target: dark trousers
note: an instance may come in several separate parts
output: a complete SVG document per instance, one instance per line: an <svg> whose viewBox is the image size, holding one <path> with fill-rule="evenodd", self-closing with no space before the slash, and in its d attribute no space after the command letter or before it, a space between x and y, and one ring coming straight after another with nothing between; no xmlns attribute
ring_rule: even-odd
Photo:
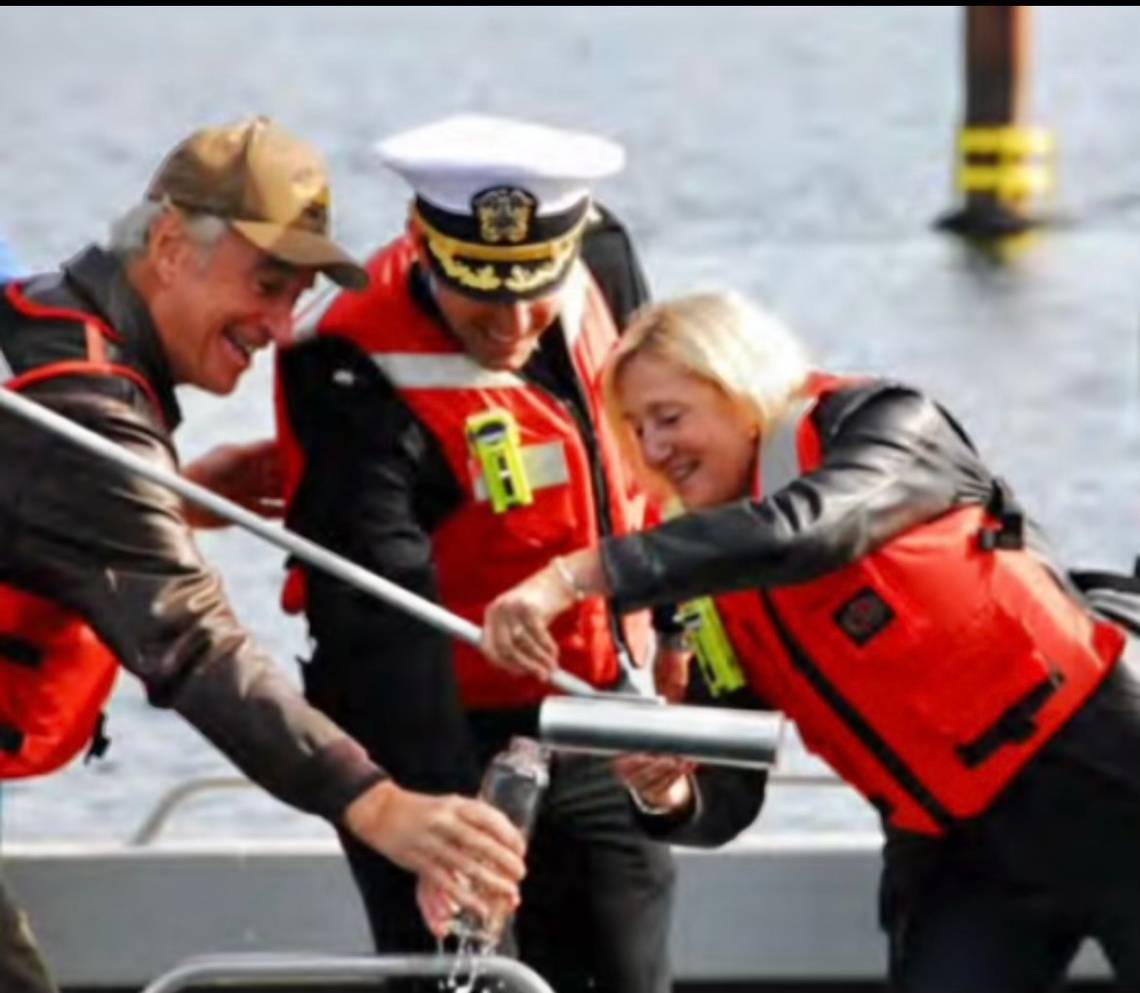
<svg viewBox="0 0 1140 993"><path fill-rule="evenodd" d="M0 989L5 993L57 993L57 988L50 977L46 966L40 955L25 915L17 905L0 874Z"/></svg>
<svg viewBox="0 0 1140 993"><path fill-rule="evenodd" d="M648 840L636 827L627 793L613 775L609 760L586 756L556 755L552 760L550 781L529 848L521 906L514 926L519 958L540 973L558 993L668 993L671 984L668 944L675 871L668 848ZM378 952L435 949L435 943L421 923L414 901L414 879L350 839L341 839L366 906ZM472 733L483 765L508 743L513 734L534 734L536 714L533 710L471 714Z"/></svg>
<svg viewBox="0 0 1140 993"><path fill-rule="evenodd" d="M892 987L904 993L1042 993L1058 989L1083 938L1095 939L1109 960L1121 990L1140 991L1140 685L1135 666L1121 664L1092 699L1028 766L985 814L941 842L897 835L888 840L884 878L884 921L890 938Z"/></svg>

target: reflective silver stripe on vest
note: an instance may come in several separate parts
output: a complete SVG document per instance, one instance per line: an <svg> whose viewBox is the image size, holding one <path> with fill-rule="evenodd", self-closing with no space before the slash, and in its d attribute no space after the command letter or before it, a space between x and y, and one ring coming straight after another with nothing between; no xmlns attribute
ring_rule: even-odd
<svg viewBox="0 0 1140 993"><path fill-rule="evenodd" d="M528 388L528 384L516 374L508 371L486 369L465 354L372 353L372 358L394 387L406 389L483 389L500 388L515 389Z"/></svg>
<svg viewBox="0 0 1140 993"><path fill-rule="evenodd" d="M310 339L316 336L319 323L341 293L341 287L334 285L328 285L314 295L306 299L298 308L294 322L293 341L298 342Z"/></svg>
<svg viewBox="0 0 1140 993"><path fill-rule="evenodd" d="M560 313L560 320L568 350L573 350L583 330L587 296L587 271L580 259L575 259L561 291L562 303Z"/></svg>
<svg viewBox="0 0 1140 993"><path fill-rule="evenodd" d="M380 353L374 352L372 357L390 382L398 388L415 389L515 389L528 388L528 384L517 374L509 371L485 369L467 354ZM560 319L568 348L572 351L582 332L587 292L586 271L581 262L576 262L563 289Z"/></svg>
<svg viewBox="0 0 1140 993"><path fill-rule="evenodd" d="M15 378L14 373L2 350L0 350L0 383L5 383L9 380Z"/></svg>
<svg viewBox="0 0 1140 993"><path fill-rule="evenodd" d="M762 438L760 450L760 475L761 497L774 493L786 486L802 474L800 465L797 441L798 430L803 418L815 403L817 398L803 398L790 405L773 429Z"/></svg>
<svg viewBox="0 0 1140 993"><path fill-rule="evenodd" d="M521 458L528 482L533 491L569 483L569 470L565 455L564 447L562 441L554 441L545 444L526 446L521 449ZM475 479L473 488L476 501L483 502L488 501L488 493L485 479L476 467L472 469Z"/></svg>

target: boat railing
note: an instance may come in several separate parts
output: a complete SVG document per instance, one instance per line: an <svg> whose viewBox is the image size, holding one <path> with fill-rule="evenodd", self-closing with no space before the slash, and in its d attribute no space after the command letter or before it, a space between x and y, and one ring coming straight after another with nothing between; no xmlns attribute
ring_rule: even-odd
<svg viewBox="0 0 1140 993"><path fill-rule="evenodd" d="M228 790L257 788L250 780L237 776L207 776L188 779L174 785L162 795L127 841L130 846L146 846L152 844L160 835L168 823L182 806L204 794ZM796 787L835 787L846 785L836 775L828 770L812 771L787 771L778 768L769 773L769 784Z"/></svg>
<svg viewBox="0 0 1140 993"><path fill-rule="evenodd" d="M336 956L289 953L233 953L195 957L184 961L148 984L141 993L173 993L190 988L224 987L229 989L270 985L303 987L307 984L330 983L357 985L393 978L444 978L456 976L466 979L477 972L478 976L500 980L517 993L554 993L546 981L533 970L519 961L496 955L472 957L447 954L420 954L373 956Z"/></svg>
<svg viewBox="0 0 1140 993"><path fill-rule="evenodd" d="M203 794L234 789L248 789L255 785L247 778L236 776L208 776L187 779L174 785L164 793L128 840L130 846L146 846L155 841L177 810L191 800Z"/></svg>

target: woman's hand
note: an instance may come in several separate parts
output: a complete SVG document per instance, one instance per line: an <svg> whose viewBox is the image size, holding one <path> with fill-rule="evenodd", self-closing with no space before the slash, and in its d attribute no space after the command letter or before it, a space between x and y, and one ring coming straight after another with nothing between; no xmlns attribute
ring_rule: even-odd
<svg viewBox="0 0 1140 993"><path fill-rule="evenodd" d="M679 813L691 807L694 801L691 777L697 766L691 760L670 756L635 754L616 758L613 765L616 775L636 797L641 807L651 813L670 814Z"/></svg>
<svg viewBox="0 0 1140 993"><path fill-rule="evenodd" d="M599 556L596 550L585 549L570 556L555 560L494 600L484 615L481 650L495 664L517 675L530 675L548 682L558 663L558 647L549 631L549 625L558 616L582 599L605 592Z"/></svg>
<svg viewBox="0 0 1140 993"><path fill-rule="evenodd" d="M680 703L685 700L689 683L693 652L681 643L668 641L663 637L659 640L653 659L653 669L654 685L657 693L670 703Z"/></svg>
<svg viewBox="0 0 1140 993"><path fill-rule="evenodd" d="M181 473L184 477L264 517L279 518L283 512L283 474L278 446L273 439L248 444L218 446L185 467ZM186 503L186 520L194 528L214 528L224 526L229 522L198 506Z"/></svg>
<svg viewBox="0 0 1140 993"><path fill-rule="evenodd" d="M558 663L558 648L548 629L550 622L574 603L574 598L549 565L499 596L490 604L484 616L481 650L495 664L517 675L530 675L548 682Z"/></svg>

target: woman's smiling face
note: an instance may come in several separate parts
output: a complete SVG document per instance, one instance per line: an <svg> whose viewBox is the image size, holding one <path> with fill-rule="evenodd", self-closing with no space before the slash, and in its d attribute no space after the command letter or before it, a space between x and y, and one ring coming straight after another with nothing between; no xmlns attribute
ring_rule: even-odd
<svg viewBox="0 0 1140 993"><path fill-rule="evenodd" d="M748 408L711 381L683 370L673 363L651 352L641 352L624 361L615 380L617 398L623 419L633 432L646 465L667 482L688 509L707 507L742 498L750 492L757 452L758 432L756 420Z"/></svg>

